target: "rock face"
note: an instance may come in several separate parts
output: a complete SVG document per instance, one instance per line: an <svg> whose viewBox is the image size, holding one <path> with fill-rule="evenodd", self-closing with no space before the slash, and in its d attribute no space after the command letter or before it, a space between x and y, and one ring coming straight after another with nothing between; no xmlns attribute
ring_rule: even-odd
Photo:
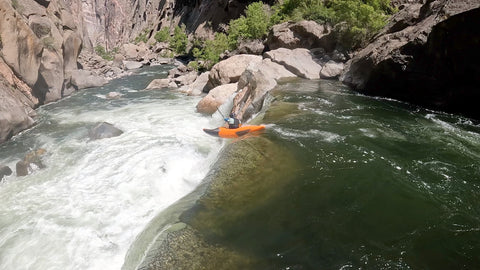
<svg viewBox="0 0 480 270"><path fill-rule="evenodd" d="M0 143L20 131L34 124L32 109L40 105L55 101L71 93L69 86L70 80L70 71L77 69L77 58L82 46L81 36L78 31L68 7L61 0L44 1L21 0L17 1L0 1L0 47L1 51L0 60L0 92L4 98L0 99L0 107L2 111L1 119Z"/></svg>
<svg viewBox="0 0 480 270"><path fill-rule="evenodd" d="M36 114L32 108L38 104L38 100L31 95L31 88L18 78L0 57L0 143L2 143L21 131L30 127L34 124L33 118Z"/></svg>
<svg viewBox="0 0 480 270"><path fill-rule="evenodd" d="M236 18L244 11L248 1L233 0L229 1L217 0L195 1L161 0L147 0L143 1L117 0L113 1L105 0L65 0L67 6L71 7L73 16L72 20L80 27L86 49L90 51L99 44L108 50L110 50L121 44L132 41L144 33L148 39L152 39L155 32L165 27L171 30L177 25L186 24L188 33L194 33L201 37L213 37L215 31L222 30L223 25Z"/></svg>
<svg viewBox="0 0 480 270"><path fill-rule="evenodd" d="M390 97L437 109L464 114L469 117L480 118L480 112L477 108L476 102L480 97L478 89L480 82L480 69L478 63L480 59L480 29L476 26L480 25L480 2L472 0L464 1L436 0L421 4L410 5L399 11L375 41L362 50L352 59L347 63L345 71L340 77L341 81L359 91L368 94Z"/></svg>

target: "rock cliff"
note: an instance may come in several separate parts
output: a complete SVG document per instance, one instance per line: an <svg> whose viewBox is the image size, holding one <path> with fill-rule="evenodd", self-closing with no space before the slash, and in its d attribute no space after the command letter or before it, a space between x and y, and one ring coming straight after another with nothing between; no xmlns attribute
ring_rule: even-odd
<svg viewBox="0 0 480 270"><path fill-rule="evenodd" d="M81 36L78 32L69 9L64 5L63 1L56 0L48 1L17 0L13 1L0 1L0 93L2 97L0 111L0 142L4 141L20 131L33 125L33 109L40 105L57 100L71 93L73 87L69 82L70 71L77 69L77 58L82 46Z"/></svg>
<svg viewBox="0 0 480 270"><path fill-rule="evenodd" d="M456 1L448 0L430 0L423 4L416 4L401 6L403 9L393 16L389 23L371 44L359 52L348 62L340 80L346 84L361 92L377 96L385 96L440 110L461 113L467 116L480 119L480 112L477 108L476 102L480 97L478 86L480 82L480 69L478 63L480 59L480 28L480 2L475 0Z"/></svg>
<svg viewBox="0 0 480 270"><path fill-rule="evenodd" d="M146 38L151 38L156 32L165 27L172 29L177 25L183 24L187 25L187 32L202 37L213 37L214 31L222 30L224 25L241 14L250 1L236 0L231 1L219 0L145 0L115 0L111 1L103 0L66 0L67 5L71 7L74 15L74 21L82 31L86 49L100 45L110 50L123 44L132 41L141 34L146 34Z"/></svg>

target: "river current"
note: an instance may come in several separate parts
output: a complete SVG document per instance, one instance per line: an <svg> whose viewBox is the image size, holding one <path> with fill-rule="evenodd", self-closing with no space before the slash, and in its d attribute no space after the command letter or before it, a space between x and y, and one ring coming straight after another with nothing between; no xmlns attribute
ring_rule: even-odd
<svg viewBox="0 0 480 270"><path fill-rule="evenodd" d="M15 163L30 151L41 148L47 151L43 158L46 168L24 177L9 176L0 185L0 269L120 269L127 251L136 236L156 214L195 188L207 172L223 143L219 140L205 135L201 128L214 126L221 122L194 112L200 98L168 91L143 91L152 79L166 76L169 67L150 67L133 76L116 80L104 87L84 90L56 103L41 107L38 111L38 125L0 146L0 163L15 168ZM88 130L98 122L109 122L125 132L119 137L90 141L88 137ZM116 91L124 95L119 99L109 100L104 97L109 91Z"/></svg>
<svg viewBox="0 0 480 270"><path fill-rule="evenodd" d="M267 125L263 137L287 150L295 159L291 173L262 185L264 189L276 190L261 200L251 199L262 204L238 206L220 202L236 218L226 221L217 213L208 216L215 231L203 230L210 243L222 245L248 259L249 269L476 269L480 264L480 126L462 117L426 110L393 100L363 96L333 81L308 81L300 79L280 84L272 94L271 106L255 120ZM234 141L209 137L201 129L222 124L221 115L203 116L194 111L200 97L190 97L171 91L141 91L154 78L165 77L166 68L145 68L137 75L117 80L104 87L82 91L71 97L38 109L40 124L0 146L0 163L13 167L29 151L40 148L47 149L44 159L47 167L24 177L8 176L0 185L0 269L120 269L133 242L151 221L170 205L197 187L216 160L223 145ZM88 129L102 121L109 122L126 132L118 137L94 141L88 140ZM244 188L236 186L238 193L244 192L248 196L259 196L251 185ZM120 100L106 100L105 96L110 90L124 94ZM267 172L279 167L273 159L258 169ZM230 265L230 269L245 269L241 263L237 267Z"/></svg>

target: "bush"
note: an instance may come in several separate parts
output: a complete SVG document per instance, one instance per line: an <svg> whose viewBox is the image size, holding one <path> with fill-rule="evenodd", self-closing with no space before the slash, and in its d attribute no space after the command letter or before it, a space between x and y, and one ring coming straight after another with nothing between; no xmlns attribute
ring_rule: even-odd
<svg viewBox="0 0 480 270"><path fill-rule="evenodd" d="M137 44L141 42L147 43L148 39L148 35L150 31L151 30L145 29L139 34L140 35L135 38L134 43Z"/></svg>
<svg viewBox="0 0 480 270"><path fill-rule="evenodd" d="M168 28L163 28L155 34L154 39L158 42L165 42L169 41L170 37L170 32Z"/></svg>
<svg viewBox="0 0 480 270"><path fill-rule="evenodd" d="M182 54L186 53L186 49L188 44L188 38L186 32L186 27L183 23L181 27L177 26L175 27L173 36L170 40L170 44L169 42L170 48L172 48L177 54Z"/></svg>
<svg viewBox="0 0 480 270"><path fill-rule="evenodd" d="M288 19L296 21L304 19L314 20L320 23L329 23L336 26L339 42L346 49L354 49L362 45L385 25L387 16L395 11L391 5L389 0L332 0L328 1L318 0L286 0L280 7L280 12L284 14Z"/></svg>
<svg viewBox="0 0 480 270"><path fill-rule="evenodd" d="M272 25L279 22L281 19L277 9L273 12L265 5L261 2L254 2L247 6L245 12L245 16L241 16L238 19L230 21L228 33L228 43L230 48L232 49L236 47L240 39L257 39L262 38L265 36ZM276 16L271 16L274 14Z"/></svg>
<svg viewBox="0 0 480 270"><path fill-rule="evenodd" d="M201 68L205 69L209 69L218 62L222 53L229 49L228 40L227 36L222 33L216 33L214 40L205 40L203 48L194 47L191 52L193 56L197 59L202 60L202 66L200 66L198 62L191 65L197 65L197 69Z"/></svg>
<svg viewBox="0 0 480 270"><path fill-rule="evenodd" d="M375 7L365 4L360 1L344 0L337 0L332 2L332 9L335 13L334 23L346 23L346 27L339 27L339 33L340 41L346 48L356 48L362 46L366 41L383 27L386 23L386 18L387 18L382 9L376 10Z"/></svg>
<svg viewBox="0 0 480 270"><path fill-rule="evenodd" d="M114 53L115 55L118 51L118 48L114 48L112 51L108 52L106 50L103 46L99 45L97 45L94 49L97 54L98 55L102 57L102 58L106 60L111 61L114 59Z"/></svg>

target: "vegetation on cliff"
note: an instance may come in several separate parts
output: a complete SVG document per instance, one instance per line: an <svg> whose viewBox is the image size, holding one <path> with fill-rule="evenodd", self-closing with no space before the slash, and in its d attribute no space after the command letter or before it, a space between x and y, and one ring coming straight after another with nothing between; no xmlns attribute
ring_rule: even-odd
<svg viewBox="0 0 480 270"><path fill-rule="evenodd" d="M365 45L369 39L385 25L388 18L395 10L391 5L389 0L286 0L278 2L271 6L261 1L251 3L246 8L243 15L236 19L230 21L223 32L216 33L211 41L195 37L189 40L186 31L185 25L177 26L172 30L165 26L155 33L150 29L145 29L134 39L134 43L147 43L151 37L154 42L165 42L169 44L171 54L183 55L188 54L196 59L190 65L197 69L208 70L220 60L222 53L235 50L241 42L252 40L264 39L275 24L290 21L313 20L320 24L327 25L333 29L338 49L345 52L351 51ZM107 59L111 58L107 52L96 50L98 54Z"/></svg>
<svg viewBox="0 0 480 270"><path fill-rule="evenodd" d="M226 34L216 34L214 41L207 41L201 46L193 46L191 54L202 63L201 67L208 69L219 60L220 54L227 50L234 50L241 40L263 39L274 24L287 21L313 20L319 23L332 25L337 36L339 47L346 51L352 50L364 45L368 40L386 24L387 19L395 10L391 5L389 0L365 0L361 1L353 0L288 0L269 6L261 2L255 2L246 7L245 14L234 20L230 21ZM198 61L192 64L199 67Z"/></svg>

